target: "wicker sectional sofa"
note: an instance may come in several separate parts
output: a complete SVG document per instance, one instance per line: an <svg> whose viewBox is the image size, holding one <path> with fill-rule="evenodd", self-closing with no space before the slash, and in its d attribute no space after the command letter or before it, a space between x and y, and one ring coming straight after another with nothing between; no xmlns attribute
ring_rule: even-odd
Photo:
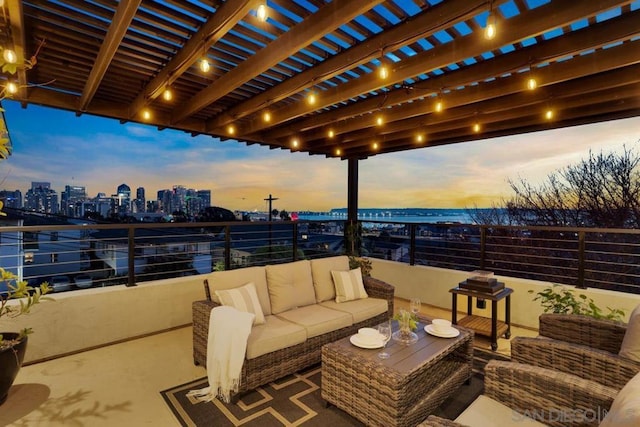
<svg viewBox="0 0 640 427"><path fill-rule="evenodd" d="M241 287L253 282L265 320L265 324L254 324L248 340L245 360L243 366L240 393L250 390L320 362L323 345L355 333L362 327L375 325L393 316L394 288L389 284L371 277L362 277L367 297L337 303L332 271L349 271L349 260L345 255L326 258L216 272L209 274L205 280L205 288L207 299L193 302L193 357L196 364L206 366L209 322L211 310L221 303L215 292Z"/></svg>

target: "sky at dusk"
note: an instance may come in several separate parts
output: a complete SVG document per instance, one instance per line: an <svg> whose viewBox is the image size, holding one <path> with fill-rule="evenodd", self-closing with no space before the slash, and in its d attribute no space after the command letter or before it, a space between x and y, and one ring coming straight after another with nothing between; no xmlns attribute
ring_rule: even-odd
<svg viewBox="0 0 640 427"><path fill-rule="evenodd" d="M134 195L137 187L145 187L147 200L155 200L157 191L180 185L190 188L212 190L212 205L234 210L265 210L268 194L280 199L273 204L275 209L324 211L347 206L347 162L339 160L229 141L222 142L209 136L193 137L189 134L172 130L158 131L155 127L86 115L76 117L75 113L30 105L25 109L15 102L4 100L5 117L13 145L13 155L0 163L0 189L28 191L32 181L47 181L60 194L66 185L84 185L90 198L101 192L111 196L122 182L130 186ZM359 207L364 208L398 208L402 207L443 208L488 207L512 194L507 180L521 177L538 184L550 173L588 157L589 150L609 152L629 148L640 149L640 117L589 125L374 156L359 163Z"/></svg>

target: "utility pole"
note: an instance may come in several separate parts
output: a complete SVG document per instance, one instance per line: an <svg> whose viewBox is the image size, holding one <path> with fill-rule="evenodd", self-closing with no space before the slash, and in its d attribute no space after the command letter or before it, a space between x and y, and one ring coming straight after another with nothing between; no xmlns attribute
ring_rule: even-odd
<svg viewBox="0 0 640 427"><path fill-rule="evenodd" d="M273 198L271 194L269 194L269 197L265 199L264 200L269 202L268 215L268 221L271 222L272 220L272 202L276 200L278 200L278 198Z"/></svg>

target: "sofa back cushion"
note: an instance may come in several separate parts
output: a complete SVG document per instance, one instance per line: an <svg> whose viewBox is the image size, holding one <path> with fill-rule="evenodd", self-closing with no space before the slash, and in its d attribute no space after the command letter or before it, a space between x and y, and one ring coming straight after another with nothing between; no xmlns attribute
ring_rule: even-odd
<svg viewBox="0 0 640 427"><path fill-rule="evenodd" d="M222 303L215 293L216 291L235 288L243 286L251 282L255 285L256 291L261 308L264 315L268 315L272 314L268 288L267 289L266 272L265 267L257 266L225 271L217 271L209 274L207 278L212 294L212 299L218 303Z"/></svg>
<svg viewBox="0 0 640 427"><path fill-rule="evenodd" d="M313 280L314 289L317 303L335 299L335 287L331 272L332 271L345 271L349 270L349 258L346 256L335 256L333 257L314 259L310 261Z"/></svg>
<svg viewBox="0 0 640 427"><path fill-rule="evenodd" d="M266 265L267 286L271 303L271 314L277 314L295 308L313 304L316 302L310 263L306 260L275 265Z"/></svg>

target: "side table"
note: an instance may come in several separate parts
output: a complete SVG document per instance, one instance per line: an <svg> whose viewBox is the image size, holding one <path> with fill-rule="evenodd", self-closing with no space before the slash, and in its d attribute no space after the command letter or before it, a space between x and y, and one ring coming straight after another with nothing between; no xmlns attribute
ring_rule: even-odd
<svg viewBox="0 0 640 427"><path fill-rule="evenodd" d="M477 334L490 337L492 350L494 351L498 349L497 341L498 337L503 336L508 339L511 337L510 328L510 296L514 291L510 288L504 288L495 294L476 291L456 287L450 290L452 294L452 324L458 324L467 328L474 330ZM491 319L472 314L473 298L491 301ZM465 295L468 297L467 308L467 316L457 322L457 295ZM505 299L505 321L499 321L497 317L498 315L497 304L501 299Z"/></svg>

